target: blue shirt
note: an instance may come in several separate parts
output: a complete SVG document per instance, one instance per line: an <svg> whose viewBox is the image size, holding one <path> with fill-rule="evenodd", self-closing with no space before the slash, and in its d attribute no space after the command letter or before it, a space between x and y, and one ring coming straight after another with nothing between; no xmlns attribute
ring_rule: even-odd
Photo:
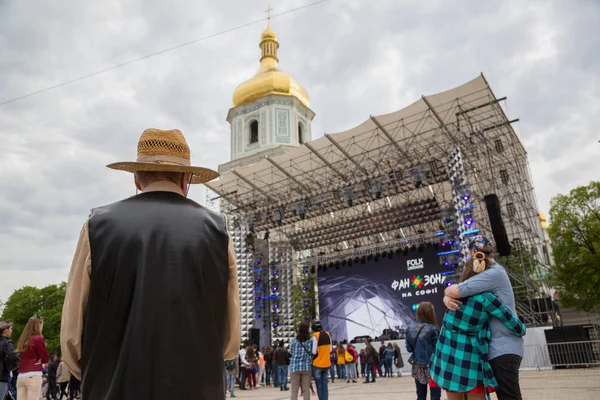
<svg viewBox="0 0 600 400"><path fill-rule="evenodd" d="M301 343L295 338L291 339L290 350L291 355L290 368L290 372L299 372L304 371L311 370L312 360L312 348L313 344L311 340L306 341Z"/></svg>
<svg viewBox="0 0 600 400"><path fill-rule="evenodd" d="M461 297L466 297L485 292L492 292L502 304L509 308L514 315L517 316L513 289L505 269L499 264L495 262L490 268L482 272L459 284L458 287ZM514 354L524 357L524 345L523 338L516 336L498 319L494 317L490 321L491 341L489 348L489 359L493 359L499 356L507 354Z"/></svg>

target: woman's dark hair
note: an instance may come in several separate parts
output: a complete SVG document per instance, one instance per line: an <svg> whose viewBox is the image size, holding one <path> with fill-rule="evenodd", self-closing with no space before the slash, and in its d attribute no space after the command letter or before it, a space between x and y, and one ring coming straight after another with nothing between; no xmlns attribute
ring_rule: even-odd
<svg viewBox="0 0 600 400"><path fill-rule="evenodd" d="M272 349L270 345L268 345L265 347L265 351L263 352L267 353L271 351Z"/></svg>
<svg viewBox="0 0 600 400"><path fill-rule="evenodd" d="M472 258L465 263L462 273L460 277L460 282L466 281L468 279L478 274L474 271L474 259ZM485 269L483 270L487 270L492 265L491 260L487 257L483 258L482 259L484 260L485 264Z"/></svg>
<svg viewBox="0 0 600 400"><path fill-rule="evenodd" d="M310 331L309 333L310 328L309 324L305 322L301 322L298 327L298 330L296 339L300 342L305 342L309 340L311 336L310 335Z"/></svg>
<svg viewBox="0 0 600 400"><path fill-rule="evenodd" d="M431 302L421 302L417 308L416 315L417 319L424 323L432 324L439 328L436 317L435 312L435 308Z"/></svg>
<svg viewBox="0 0 600 400"><path fill-rule="evenodd" d="M254 349L251 345L250 347L248 347L246 354L246 359L249 360L256 357Z"/></svg>
<svg viewBox="0 0 600 400"><path fill-rule="evenodd" d="M393 349L394 348L392 344L393 343L388 343L387 348Z"/></svg>

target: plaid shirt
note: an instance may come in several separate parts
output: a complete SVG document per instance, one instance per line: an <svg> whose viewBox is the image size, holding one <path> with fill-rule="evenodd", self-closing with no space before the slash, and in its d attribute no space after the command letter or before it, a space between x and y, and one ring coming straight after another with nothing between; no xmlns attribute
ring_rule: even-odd
<svg viewBox="0 0 600 400"><path fill-rule="evenodd" d="M497 318L518 336L524 336L526 328L509 309L505 306L490 292L486 292L462 299L463 304L459 311L446 311L438 342L430 364L431 377L440 387L446 390L460 392L466 392L483 383L487 387L496 387L497 383L488 360L488 346L491 337L488 324L492 316Z"/></svg>
<svg viewBox="0 0 600 400"><path fill-rule="evenodd" d="M290 372L297 372L311 370L312 360L312 339L305 342L299 342L296 338L292 338L290 346L291 357L290 366Z"/></svg>

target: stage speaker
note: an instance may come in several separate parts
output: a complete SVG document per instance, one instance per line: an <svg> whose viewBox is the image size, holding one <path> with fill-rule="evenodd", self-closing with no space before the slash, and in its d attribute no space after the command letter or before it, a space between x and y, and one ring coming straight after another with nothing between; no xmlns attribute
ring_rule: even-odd
<svg viewBox="0 0 600 400"><path fill-rule="evenodd" d="M249 339L249 343L248 343L250 346L255 345L260 346L260 330L255 328L251 328L250 330L249 328L249 333L248 337Z"/></svg>
<svg viewBox="0 0 600 400"><path fill-rule="evenodd" d="M484 197L487 209L491 227L498 253L502 256L509 256L511 252L511 249L502 218L501 213L499 200L496 194L489 194Z"/></svg>

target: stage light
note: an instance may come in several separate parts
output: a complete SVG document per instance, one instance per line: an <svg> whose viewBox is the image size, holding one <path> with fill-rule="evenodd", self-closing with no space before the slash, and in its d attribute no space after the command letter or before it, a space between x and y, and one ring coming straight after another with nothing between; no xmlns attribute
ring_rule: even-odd
<svg viewBox="0 0 600 400"><path fill-rule="evenodd" d="M374 182L371 189L373 195L376 199L380 199L382 194L382 186L381 182Z"/></svg>
<svg viewBox="0 0 600 400"><path fill-rule="evenodd" d="M296 213L303 221L305 218L306 214L306 210L305 205L301 203L296 206Z"/></svg>
<svg viewBox="0 0 600 400"><path fill-rule="evenodd" d="M396 249L395 253L397 254L395 255L400 255L402 253L402 249L398 248L399 249Z"/></svg>
<svg viewBox="0 0 600 400"><path fill-rule="evenodd" d="M465 225L469 227L471 227L473 224L473 220L472 218L469 218L465 219Z"/></svg>
<svg viewBox="0 0 600 400"><path fill-rule="evenodd" d="M451 285L453 284L452 281L448 281L446 284L447 287L453 286Z"/></svg>
<svg viewBox="0 0 600 400"><path fill-rule="evenodd" d="M280 211L279 210L275 210L272 215L273 217L274 222L276 222L278 226L281 226L282 224L282 215Z"/></svg>
<svg viewBox="0 0 600 400"><path fill-rule="evenodd" d="M316 270L314 266L312 266L311 269L311 274L315 274L316 272Z"/></svg>
<svg viewBox="0 0 600 400"><path fill-rule="evenodd" d="M449 266L449 262L445 261L447 262L444 262L444 266Z"/></svg>
<svg viewBox="0 0 600 400"><path fill-rule="evenodd" d="M274 292L276 292L278 288L277 287L273 287L272 290Z"/></svg>
<svg viewBox="0 0 600 400"><path fill-rule="evenodd" d="M470 195L467 193L462 196L462 200L466 202L470 200Z"/></svg>
<svg viewBox="0 0 600 400"><path fill-rule="evenodd" d="M373 261L373 254L369 254L367 257L367 260L371 261L372 259Z"/></svg>
<svg viewBox="0 0 600 400"><path fill-rule="evenodd" d="M380 258L380 254L378 253L376 253L374 257L374 259L376 262L379 261Z"/></svg>
<svg viewBox="0 0 600 400"><path fill-rule="evenodd" d="M308 271L305 267L303 270L303 274L307 274L308 272Z"/></svg>
<svg viewBox="0 0 600 400"><path fill-rule="evenodd" d="M334 267L334 263L332 262L331 261L328 265L329 270L330 269Z"/></svg>
<svg viewBox="0 0 600 400"><path fill-rule="evenodd" d="M255 317L256 319L260 319L260 315L256 315Z"/></svg>
<svg viewBox="0 0 600 400"><path fill-rule="evenodd" d="M278 307L278 304L274 304L273 307L275 309L279 308Z"/></svg>
<svg viewBox="0 0 600 400"><path fill-rule="evenodd" d="M383 258L387 256L388 254L388 252L384 250L381 254L382 259Z"/></svg>
<svg viewBox="0 0 600 400"><path fill-rule="evenodd" d="M411 170L411 173L413 181L415 188L420 188L423 184L424 176L421 167L416 167Z"/></svg>
<svg viewBox="0 0 600 400"><path fill-rule="evenodd" d="M273 327L276 328L280 325L276 322L274 324L273 322Z"/></svg>
<svg viewBox="0 0 600 400"><path fill-rule="evenodd" d="M366 258L363 256L360 261L362 265L363 263L363 266L366 262Z"/></svg>
<svg viewBox="0 0 600 400"><path fill-rule="evenodd" d="M342 260L341 262L341 266L345 266L347 263L347 261L346 260Z"/></svg>
<svg viewBox="0 0 600 400"><path fill-rule="evenodd" d="M301 289L304 291L307 291L308 289L309 288L305 286Z"/></svg>
<svg viewBox="0 0 600 400"><path fill-rule="evenodd" d="M348 188L347 188L343 190L343 200L351 207L353 204L353 196L352 189Z"/></svg>
<svg viewBox="0 0 600 400"><path fill-rule="evenodd" d="M308 304L306 302L303 307L304 308L308 308Z"/></svg>
<svg viewBox="0 0 600 400"><path fill-rule="evenodd" d="M255 297L255 300L258 301L260 300L260 297Z"/></svg>
<svg viewBox="0 0 600 400"><path fill-rule="evenodd" d="M260 279L256 279L255 281L256 283L260 283Z"/></svg>
<svg viewBox="0 0 600 400"><path fill-rule="evenodd" d="M355 257L354 259L354 263L357 264L358 264L360 260L359 257Z"/></svg>

